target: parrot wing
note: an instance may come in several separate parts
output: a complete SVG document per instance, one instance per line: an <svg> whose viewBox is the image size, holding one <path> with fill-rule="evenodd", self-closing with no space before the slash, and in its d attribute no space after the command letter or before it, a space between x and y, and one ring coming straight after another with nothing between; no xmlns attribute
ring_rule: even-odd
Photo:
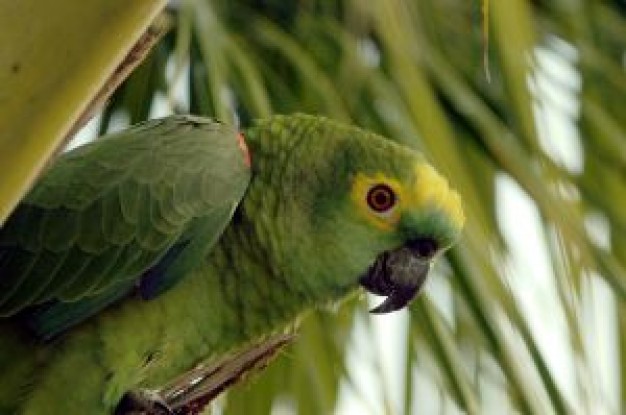
<svg viewBox="0 0 626 415"><path fill-rule="evenodd" d="M41 179L0 230L0 318L31 311L34 329L46 338L87 318L136 287L143 298L152 298L172 286L198 263L218 239L231 218L248 185L250 172L245 145L233 128L211 120L189 116L175 116L144 123L123 132L103 138L63 155Z"/></svg>

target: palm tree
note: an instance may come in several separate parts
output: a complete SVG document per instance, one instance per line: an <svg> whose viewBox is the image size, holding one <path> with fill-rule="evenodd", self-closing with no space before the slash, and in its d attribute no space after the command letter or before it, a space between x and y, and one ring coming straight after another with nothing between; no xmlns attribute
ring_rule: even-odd
<svg viewBox="0 0 626 415"><path fill-rule="evenodd" d="M118 91L96 123L101 133L124 122L134 123L164 112L192 112L248 124L251 119L277 113L308 112L348 121L399 140L424 152L462 194L468 222L461 243L441 261L425 292L407 311L391 317L369 317L365 300L350 299L335 310L321 310L306 320L297 341L259 375L234 387L212 407L216 414L264 413L407 413L620 413L625 410L626 384L626 307L626 217L622 204L626 197L626 63L626 7L622 1L512 1L406 0L365 1L188 0L170 5L172 28Z"/></svg>

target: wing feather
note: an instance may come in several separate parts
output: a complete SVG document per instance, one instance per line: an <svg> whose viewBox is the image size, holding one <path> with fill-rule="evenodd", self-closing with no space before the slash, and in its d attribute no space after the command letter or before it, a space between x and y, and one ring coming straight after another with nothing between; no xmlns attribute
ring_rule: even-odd
<svg viewBox="0 0 626 415"><path fill-rule="evenodd" d="M59 206L58 208L47 210L44 216L42 224L42 234L43 244L42 249L48 250L56 253L67 252L71 246L75 244L77 240L79 232L79 217L73 214L65 207Z"/></svg>
<svg viewBox="0 0 626 415"><path fill-rule="evenodd" d="M36 298L50 281L58 269L66 253L59 254L43 249L37 256L37 260L33 262L28 273L24 275L16 289L12 293L2 304L2 309L4 313L12 314L20 310L22 304L30 302Z"/></svg>
<svg viewBox="0 0 626 415"><path fill-rule="evenodd" d="M80 250L77 246L73 246L68 253L52 281L47 286L33 303L38 304L59 297L61 293L83 275L91 262L94 258L94 256L85 252Z"/></svg>
<svg viewBox="0 0 626 415"><path fill-rule="evenodd" d="M66 327L69 322L81 321L96 309L132 286L151 268L156 266L174 245L178 246L176 254L159 266L160 273L151 273L158 287L171 287L215 242L232 216L232 209L242 197L249 180L250 171L238 145L235 129L210 120L188 116L176 116L145 123L64 154L44 176L0 230L0 316L11 316L32 306L37 309L38 330L46 331L45 315L54 318L54 327ZM202 224L202 234L193 231L194 224ZM168 283L160 285L160 277ZM48 312L44 302L52 307ZM55 307L59 302L67 305Z"/></svg>
<svg viewBox="0 0 626 415"><path fill-rule="evenodd" d="M1 304L10 299L18 290L20 286L28 277L39 257L39 252L31 252L24 250L16 250L12 252L4 250L3 254L2 271L6 275L15 275L15 278L10 279L3 277L0 281L0 316L2 312L2 308Z"/></svg>
<svg viewBox="0 0 626 415"><path fill-rule="evenodd" d="M133 238L135 234L133 223L129 222L123 212L122 203L120 199L120 193L115 189L107 194L102 200L102 207L103 211L102 222L102 229L105 237L111 244L119 246L127 245Z"/></svg>

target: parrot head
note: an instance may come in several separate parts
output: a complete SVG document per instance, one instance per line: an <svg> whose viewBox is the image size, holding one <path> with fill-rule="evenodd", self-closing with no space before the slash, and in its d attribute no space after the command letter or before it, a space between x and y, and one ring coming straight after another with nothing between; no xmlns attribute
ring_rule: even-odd
<svg viewBox="0 0 626 415"><path fill-rule="evenodd" d="M400 309L409 303L422 288L435 259L451 246L457 237L464 223L464 219L459 196L435 170L420 157L409 150L405 160L400 162L401 156L397 156L393 164L404 163L413 167L403 174L395 174L391 169L384 172L377 172L373 175L357 174L353 181L352 192L354 207L360 211L364 221L379 227L382 232L389 232L396 235L401 239L390 249L385 250L377 256L374 262L360 278L361 285L372 293L388 297L383 303L371 310L372 313L386 313Z"/></svg>
<svg viewBox="0 0 626 415"><path fill-rule="evenodd" d="M296 115L275 117L257 124L250 132L253 175L248 197L254 199L256 183L274 183L280 180L279 194L263 196L263 221L278 230L282 255L278 262L294 273L301 272L311 291L321 285L332 285L340 295L358 283L370 292L388 297L370 312L385 313L401 309L413 299L423 285L434 260L456 241L465 222L459 194L450 188L446 180L431 167L420 153L373 133L318 117Z"/></svg>

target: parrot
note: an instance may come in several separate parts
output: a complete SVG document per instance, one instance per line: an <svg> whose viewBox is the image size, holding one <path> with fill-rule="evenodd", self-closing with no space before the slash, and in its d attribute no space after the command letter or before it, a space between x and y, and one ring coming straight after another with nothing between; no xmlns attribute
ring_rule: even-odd
<svg viewBox="0 0 626 415"><path fill-rule="evenodd" d="M121 406L174 413L154 390L246 345L257 344L290 331L311 311L336 304L361 289L385 298L371 313L388 313L405 308L421 289L434 262L459 239L465 220L460 196L418 151L367 130L319 116L292 113L256 120L241 132L229 124L194 115L178 115L147 121L63 153L48 168L0 229L0 414L120 414Z"/></svg>

